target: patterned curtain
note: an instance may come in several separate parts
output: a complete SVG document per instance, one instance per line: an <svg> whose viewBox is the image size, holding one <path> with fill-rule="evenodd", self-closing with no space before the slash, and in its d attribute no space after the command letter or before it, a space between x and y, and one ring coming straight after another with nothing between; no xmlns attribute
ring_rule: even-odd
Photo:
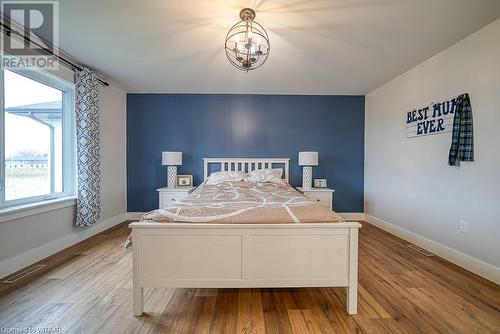
<svg viewBox="0 0 500 334"><path fill-rule="evenodd" d="M77 172L78 189L77 193L76 226L85 227L97 223L100 217L100 147L99 112L98 79L96 73L86 68L81 71L75 71L75 91L76 95L75 102L77 149Z"/></svg>

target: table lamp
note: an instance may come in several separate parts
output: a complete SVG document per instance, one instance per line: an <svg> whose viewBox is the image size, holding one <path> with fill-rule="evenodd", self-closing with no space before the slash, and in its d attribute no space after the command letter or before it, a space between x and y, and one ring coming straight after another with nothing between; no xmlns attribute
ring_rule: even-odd
<svg viewBox="0 0 500 334"><path fill-rule="evenodd" d="M176 188L177 166L182 164L182 152L162 152L162 165L167 165L167 188Z"/></svg>
<svg viewBox="0 0 500 334"><path fill-rule="evenodd" d="M302 184L303 189L310 190L312 187L312 166L318 166L318 152L310 151L306 151L304 152L299 152L299 165L303 167L303 186Z"/></svg>

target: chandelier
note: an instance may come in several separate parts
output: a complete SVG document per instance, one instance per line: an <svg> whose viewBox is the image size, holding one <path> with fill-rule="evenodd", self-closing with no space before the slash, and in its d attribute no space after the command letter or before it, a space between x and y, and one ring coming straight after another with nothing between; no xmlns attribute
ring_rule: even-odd
<svg viewBox="0 0 500 334"><path fill-rule="evenodd" d="M269 37L265 29L258 23L254 21L256 14L254 10L250 8L245 8L240 11L241 21L235 24L227 33L225 41L225 49L226 55L231 64L240 70L247 72L258 68L266 62L270 51L270 46Z"/></svg>

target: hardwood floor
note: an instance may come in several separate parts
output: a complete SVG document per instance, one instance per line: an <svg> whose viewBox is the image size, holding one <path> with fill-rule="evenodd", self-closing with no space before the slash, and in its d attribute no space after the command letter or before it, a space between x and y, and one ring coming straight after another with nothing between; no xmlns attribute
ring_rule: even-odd
<svg viewBox="0 0 500 334"><path fill-rule="evenodd" d="M125 223L39 262L47 266L17 284L0 284L0 333L30 333L42 330L46 333L242 333L500 333L500 286L479 277L437 257L427 257L407 247L406 242L365 223L360 231L359 246L359 294L358 315L348 316L345 310L345 294L343 288L274 289L145 289L145 316L138 318L132 317L131 264L131 251L123 248L122 243L129 231Z"/></svg>

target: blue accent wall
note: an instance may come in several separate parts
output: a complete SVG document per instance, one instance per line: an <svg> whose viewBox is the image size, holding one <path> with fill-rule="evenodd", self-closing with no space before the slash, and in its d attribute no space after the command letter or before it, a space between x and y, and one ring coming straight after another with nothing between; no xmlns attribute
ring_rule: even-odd
<svg viewBox="0 0 500 334"><path fill-rule="evenodd" d="M364 160L364 96L244 95L194 94L127 94L127 191L129 212L143 212L158 208L158 195L156 189L166 186L166 166L161 166L161 151L183 151L183 165L178 168L178 174L193 174L195 186L203 181L203 157L275 157L291 159L291 184L298 187L301 183L302 171L298 164L298 151L310 150L319 151L319 166L313 168L314 177L326 177L329 187L335 189L334 200L334 210L340 212L363 212Z"/></svg>

